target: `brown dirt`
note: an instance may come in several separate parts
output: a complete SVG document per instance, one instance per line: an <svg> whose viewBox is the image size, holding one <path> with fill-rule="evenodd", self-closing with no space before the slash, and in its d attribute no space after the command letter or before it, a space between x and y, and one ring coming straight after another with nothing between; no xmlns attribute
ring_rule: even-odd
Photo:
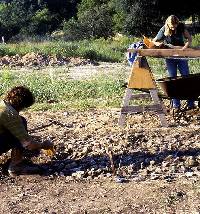
<svg viewBox="0 0 200 214"><path fill-rule="evenodd" d="M85 112L69 111L61 112L28 112L24 113L29 122L30 133L34 136L40 136L40 140L48 138L53 141L56 146L56 153L54 157L50 158L41 153L38 157L34 157L33 161L44 166L47 172L43 175L25 175L14 178L7 176L3 170L6 166L5 162L9 157L9 153L1 156L0 193L1 202L0 213L49 213L53 214L68 213L92 213L161 213L200 213L199 198L200 189L199 170L200 157L199 144L200 137L199 132L199 120L194 120L188 123L175 124L168 115L168 120L171 125L170 129L161 127L156 115L148 114L129 116L126 127L120 128L117 124L119 116L119 108L109 110L92 110ZM118 177L113 175L108 154L110 150L113 154L113 159Z"/></svg>

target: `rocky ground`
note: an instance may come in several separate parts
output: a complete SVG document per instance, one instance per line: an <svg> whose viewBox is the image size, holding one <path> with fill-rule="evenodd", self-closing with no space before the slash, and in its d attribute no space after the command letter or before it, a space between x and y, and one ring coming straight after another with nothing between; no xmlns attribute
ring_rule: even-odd
<svg viewBox="0 0 200 214"><path fill-rule="evenodd" d="M67 110L65 111L51 112L47 111L35 112L22 112L28 120L28 128L31 135L40 142L46 139L53 141L56 147L56 154L50 158L42 151L37 157L33 157L32 161L42 166L45 173L41 175L23 175L12 178L7 175L7 164L10 157L10 153L5 154L0 157L0 196L1 200L0 213L28 213L43 213L56 214L65 213L82 214L111 213L115 214L140 213L176 213L181 214L200 213L199 199L200 189L200 129L199 110L189 112L190 120L181 119L178 123L174 121L172 115L168 113L167 118L169 125L168 129L161 127L157 115L152 113L137 114L129 116L125 127L118 127L120 109L89 110L84 112ZM80 71L78 76L74 76L76 72L72 68L73 78L84 78ZM98 72L94 66L92 72Z"/></svg>
<svg viewBox="0 0 200 214"><path fill-rule="evenodd" d="M1 160L1 213L200 213L199 202L200 167L200 138L198 117L188 122L181 121L178 125L173 121L171 115L168 114L169 128L162 128L156 114L135 115L128 117L127 124L123 129L118 126L119 108L110 110L91 110L86 112L68 111L54 113L50 112L28 112L23 114L29 119L29 131L36 138L41 140L48 139L53 141L56 146L56 153L53 157L49 157L42 153L37 157L31 158L35 162L42 165L46 171L45 175L20 176L13 178L6 175L5 170L6 166L5 162L9 158L9 154L2 155Z"/></svg>

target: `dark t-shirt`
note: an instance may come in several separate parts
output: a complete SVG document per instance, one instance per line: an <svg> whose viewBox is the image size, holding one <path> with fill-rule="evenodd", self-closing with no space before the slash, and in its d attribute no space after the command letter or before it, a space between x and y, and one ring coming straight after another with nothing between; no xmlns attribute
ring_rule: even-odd
<svg viewBox="0 0 200 214"><path fill-rule="evenodd" d="M165 26L164 26L161 28L156 36L156 41L158 41L162 40L167 44L171 44L175 46L184 46L184 39L183 34L185 29L185 25L183 23L179 23L176 29L172 34L171 36L165 36L164 34L165 30Z"/></svg>

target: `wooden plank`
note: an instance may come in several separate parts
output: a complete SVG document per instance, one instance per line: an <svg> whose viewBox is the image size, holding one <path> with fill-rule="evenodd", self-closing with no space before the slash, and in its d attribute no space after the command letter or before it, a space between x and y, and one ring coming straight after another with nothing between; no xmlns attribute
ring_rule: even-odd
<svg viewBox="0 0 200 214"><path fill-rule="evenodd" d="M131 73L129 77L128 84L128 88L135 89L155 89L156 87L155 81L150 68L147 61L145 57L139 57L133 64L131 71Z"/></svg>
<svg viewBox="0 0 200 214"><path fill-rule="evenodd" d="M157 90L153 89L155 90L150 90L150 94L155 104L160 104L162 109L162 111L158 112L158 115L160 120L163 127L168 127L168 123L165 117L166 110L162 101L162 100L159 99Z"/></svg>
<svg viewBox="0 0 200 214"><path fill-rule="evenodd" d="M132 52L136 52L141 56L145 56L162 57L191 57L196 58L200 57L200 48L196 49L194 48L188 48L183 50L181 49L130 49L127 51Z"/></svg>
<svg viewBox="0 0 200 214"><path fill-rule="evenodd" d="M137 99L149 99L147 98L151 99L151 95L149 94L135 94L131 96L130 100Z"/></svg>
<svg viewBox="0 0 200 214"><path fill-rule="evenodd" d="M125 94L123 98L123 101L122 106L128 106L129 104L129 102L131 98L132 94L132 90L128 88L127 88L125 92ZM119 124L121 127L124 126L126 118L126 116L127 115L120 113Z"/></svg>
<svg viewBox="0 0 200 214"><path fill-rule="evenodd" d="M153 80L151 72L148 69L144 68L138 68L133 66L132 73L129 79L128 84L128 88L141 89L149 89L156 88L156 85L154 81Z"/></svg>
<svg viewBox="0 0 200 214"><path fill-rule="evenodd" d="M147 111L154 111L159 113L163 113L163 110L161 105L159 104L151 104L153 105L139 106L123 106L121 110L121 113L124 114L139 113Z"/></svg>

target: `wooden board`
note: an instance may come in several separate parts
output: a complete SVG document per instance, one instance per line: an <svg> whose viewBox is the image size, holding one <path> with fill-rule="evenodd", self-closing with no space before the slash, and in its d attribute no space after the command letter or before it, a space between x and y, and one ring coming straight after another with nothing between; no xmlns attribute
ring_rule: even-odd
<svg viewBox="0 0 200 214"><path fill-rule="evenodd" d="M189 57L196 58L200 57L200 48L188 48L183 50L181 49L128 49L128 52L136 52L141 56L145 56L162 57Z"/></svg>
<svg viewBox="0 0 200 214"><path fill-rule="evenodd" d="M128 82L128 88L135 89L152 89L156 88L156 86L155 81L150 68L147 61L145 57L140 57L133 63L130 76Z"/></svg>
<svg viewBox="0 0 200 214"><path fill-rule="evenodd" d="M151 73L148 69L144 68L135 67L133 66L131 75L128 82L128 88L139 89L151 89L156 88L156 86Z"/></svg>
<svg viewBox="0 0 200 214"><path fill-rule="evenodd" d="M146 111L154 111L158 113L163 113L163 110L161 105L159 104L151 104L153 105L139 106L126 106L122 107L121 112L126 114L130 113L128 114L140 113Z"/></svg>

